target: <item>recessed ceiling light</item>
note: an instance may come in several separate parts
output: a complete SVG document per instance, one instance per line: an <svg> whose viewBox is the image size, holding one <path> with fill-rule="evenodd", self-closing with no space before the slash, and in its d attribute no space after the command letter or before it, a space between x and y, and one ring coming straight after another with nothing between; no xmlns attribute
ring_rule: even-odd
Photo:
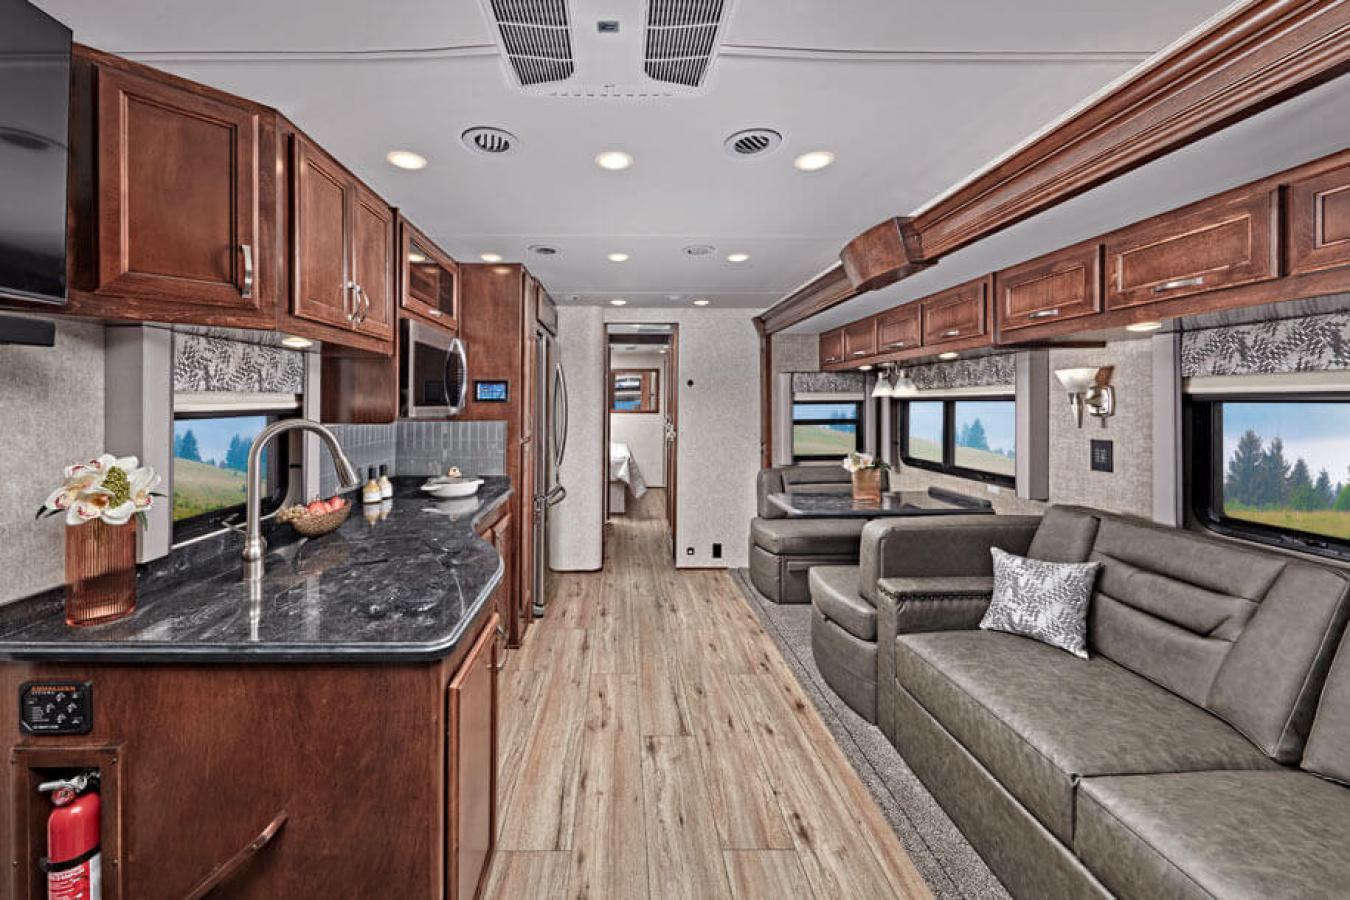
<svg viewBox="0 0 1350 900"><path fill-rule="evenodd" d="M948 351L939 354L938 358L941 360L948 361L953 360L958 358L960 354L954 351Z"/></svg>
<svg viewBox="0 0 1350 900"><path fill-rule="evenodd" d="M1160 321L1145 321L1143 322L1135 323L1125 326L1127 331L1134 332L1150 332L1160 330L1164 324Z"/></svg>
<svg viewBox="0 0 1350 900"><path fill-rule="evenodd" d="M427 257L423 254L412 250L408 255L408 261L415 264L419 264L427 262Z"/></svg>
<svg viewBox="0 0 1350 900"><path fill-rule="evenodd" d="M387 153L386 158L389 163L397 167L408 170L420 170L427 166L426 158L414 152L405 150L395 150Z"/></svg>
<svg viewBox="0 0 1350 900"><path fill-rule="evenodd" d="M621 263L627 261L629 258L629 254L625 253L617 252L608 254L608 260L615 263Z"/></svg>
<svg viewBox="0 0 1350 900"><path fill-rule="evenodd" d="M503 258L501 254L490 252L480 254L480 258L483 262L490 263L497 263L501 262Z"/></svg>
<svg viewBox="0 0 1350 900"><path fill-rule="evenodd" d="M748 253L738 252L737 253L733 253L727 256L727 261L734 263L739 263L748 261L750 257Z"/></svg>
<svg viewBox="0 0 1350 900"><path fill-rule="evenodd" d="M835 159L835 155L828 151L818 150L805 153L797 157L794 162L794 166L800 170L809 172L821 170L832 164Z"/></svg>
<svg viewBox="0 0 1350 900"><path fill-rule="evenodd" d="M288 335L282 338L280 342L283 346L291 349L302 350L313 346L313 341L304 337Z"/></svg>
<svg viewBox="0 0 1350 900"><path fill-rule="evenodd" d="M709 305L710 301L706 299L697 299L693 301L694 306L704 307Z"/></svg>
<svg viewBox="0 0 1350 900"><path fill-rule="evenodd" d="M617 298L610 300L610 304L616 306L623 306L627 304L627 300L620 298Z"/></svg>
<svg viewBox="0 0 1350 900"><path fill-rule="evenodd" d="M629 168L633 163L633 157L628 153L621 151L605 151L595 157L596 164L603 169L610 171L619 171Z"/></svg>

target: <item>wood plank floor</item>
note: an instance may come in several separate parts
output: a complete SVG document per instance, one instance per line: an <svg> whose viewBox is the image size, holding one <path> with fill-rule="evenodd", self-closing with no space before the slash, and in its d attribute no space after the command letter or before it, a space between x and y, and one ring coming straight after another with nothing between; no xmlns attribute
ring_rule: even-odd
<svg viewBox="0 0 1350 900"><path fill-rule="evenodd" d="M724 572L675 570L668 554L663 491L653 490L607 529L607 567L604 573L559 575L547 617L530 629L523 647L512 653L502 674L499 848L484 892L488 898L595 898L601 900L688 898L771 898L929 898L931 893L735 585Z"/></svg>

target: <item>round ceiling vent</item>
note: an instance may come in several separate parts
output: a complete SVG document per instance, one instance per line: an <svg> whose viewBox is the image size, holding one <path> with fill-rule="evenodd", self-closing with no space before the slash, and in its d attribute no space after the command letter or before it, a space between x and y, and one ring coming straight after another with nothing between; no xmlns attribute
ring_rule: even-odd
<svg viewBox="0 0 1350 900"><path fill-rule="evenodd" d="M712 256L716 251L712 245L702 244L693 244L683 248L684 254L691 257L705 257Z"/></svg>
<svg viewBox="0 0 1350 900"><path fill-rule="evenodd" d="M736 158L743 158L768 154L781 145L783 136L773 129L763 128L755 128L739 131L729 136L724 142L724 146L729 155Z"/></svg>
<svg viewBox="0 0 1350 900"><path fill-rule="evenodd" d="M510 152L516 148L518 142L516 137L511 133L503 129L494 127L475 127L467 130L461 136L463 142L471 151L491 155L498 155Z"/></svg>
<svg viewBox="0 0 1350 900"><path fill-rule="evenodd" d="M548 257L558 255L560 252L559 248L551 245L541 244L534 244L527 247L528 251L536 255Z"/></svg>

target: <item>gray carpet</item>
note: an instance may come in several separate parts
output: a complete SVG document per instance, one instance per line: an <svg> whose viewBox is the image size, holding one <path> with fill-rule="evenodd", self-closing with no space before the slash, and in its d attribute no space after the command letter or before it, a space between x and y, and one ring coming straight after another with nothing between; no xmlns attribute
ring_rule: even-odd
<svg viewBox="0 0 1350 900"><path fill-rule="evenodd" d="M1008 898L1007 892L877 727L868 723L846 705L825 685L810 651L810 605L778 605L759 594L749 582L746 570L738 569L731 573L782 653L792 671L817 708L826 725L882 811L937 898Z"/></svg>

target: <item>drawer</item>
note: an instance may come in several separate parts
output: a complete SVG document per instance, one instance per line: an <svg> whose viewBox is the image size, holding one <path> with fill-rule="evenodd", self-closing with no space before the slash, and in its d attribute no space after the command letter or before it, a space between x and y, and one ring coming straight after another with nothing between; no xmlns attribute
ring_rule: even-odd
<svg viewBox="0 0 1350 900"><path fill-rule="evenodd" d="M823 333L820 338L819 347L819 355L820 367L824 368L842 363L844 358L843 331L837 329L833 331Z"/></svg>
<svg viewBox="0 0 1350 900"><path fill-rule="evenodd" d="M987 279L982 278L934 295L922 301L923 331L923 346L937 345L984 335L987 330Z"/></svg>
<svg viewBox="0 0 1350 900"><path fill-rule="evenodd" d="M877 354L876 331L876 319L869 318L865 320L845 326L843 330L843 348L845 361L849 362Z"/></svg>
<svg viewBox="0 0 1350 900"><path fill-rule="evenodd" d="M995 318L1000 333L1052 321L1060 321L1095 314L1101 310L1101 246L1095 242L1065 249L995 273Z"/></svg>
<svg viewBox="0 0 1350 900"><path fill-rule="evenodd" d="M1223 288L1269 280L1278 276L1277 204L1275 191L1261 191L1165 214L1111 235L1105 240L1106 276L1105 305L1108 310L1126 308Z"/></svg>
<svg viewBox="0 0 1350 900"><path fill-rule="evenodd" d="M1290 269L1292 274L1301 274L1350 265L1350 166L1343 167L1292 183L1289 187L1289 201Z"/></svg>
<svg viewBox="0 0 1350 900"><path fill-rule="evenodd" d="M910 303L881 314L877 317L877 349L880 354L912 349L921 345L921 323L920 304Z"/></svg>

